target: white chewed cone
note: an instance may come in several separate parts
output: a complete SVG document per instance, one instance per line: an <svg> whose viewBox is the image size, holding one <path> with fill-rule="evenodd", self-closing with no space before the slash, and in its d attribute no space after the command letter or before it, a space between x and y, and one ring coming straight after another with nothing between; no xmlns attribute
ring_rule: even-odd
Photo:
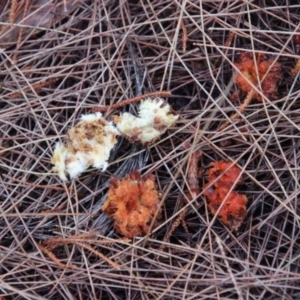
<svg viewBox="0 0 300 300"><path fill-rule="evenodd" d="M124 113L119 116L114 116L113 120L121 134L123 135L132 142L139 142L145 144L153 141L161 136L170 127L177 121L179 115L175 115L170 112L171 109L169 104L166 104L163 99L157 97L156 99L147 98L146 100L142 101L139 108L138 117L135 116L129 113Z"/></svg>
<svg viewBox="0 0 300 300"><path fill-rule="evenodd" d="M58 173L61 179L67 180L66 173L72 179L77 177L90 166L95 167L103 171L107 168L110 152L116 144L117 140L118 131L112 123L106 121L100 112L92 114L82 115L80 122L76 125L68 130L66 137L66 144L57 143L51 162L54 165L53 170Z"/></svg>

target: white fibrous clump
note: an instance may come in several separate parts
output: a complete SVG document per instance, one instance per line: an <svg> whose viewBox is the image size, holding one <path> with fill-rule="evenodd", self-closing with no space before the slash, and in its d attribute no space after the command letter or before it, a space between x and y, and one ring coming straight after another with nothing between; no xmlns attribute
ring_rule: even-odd
<svg viewBox="0 0 300 300"><path fill-rule="evenodd" d="M66 141L65 145L61 143L57 143L50 163L54 164L53 170L58 173L61 179L67 180L66 174L69 174L70 178L72 179L77 177L90 166L92 166L103 171L107 168L110 152L116 144L117 140L118 131L112 123L107 121L103 118L100 112L92 114L82 115L80 122L75 126L69 129L66 136Z"/></svg>
<svg viewBox="0 0 300 300"><path fill-rule="evenodd" d="M159 98L153 99L149 98L143 101L142 101L139 108L138 117L135 116L129 113L123 113L122 115L113 117L113 120L116 125L118 130L126 137L132 142L148 143L158 138L170 127L177 121L179 115L175 115L170 112L170 105L165 103L163 99Z"/></svg>

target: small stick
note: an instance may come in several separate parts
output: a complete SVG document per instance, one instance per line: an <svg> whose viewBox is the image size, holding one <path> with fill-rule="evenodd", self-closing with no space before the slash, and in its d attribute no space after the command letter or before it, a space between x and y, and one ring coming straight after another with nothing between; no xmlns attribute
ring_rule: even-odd
<svg viewBox="0 0 300 300"><path fill-rule="evenodd" d="M165 244L170 238L173 233L177 227L178 227L185 217L186 213L186 209L184 209L178 216L175 220L170 229L166 234L163 240L163 243L160 245L159 250L162 251L163 251L166 246L166 244Z"/></svg>
<svg viewBox="0 0 300 300"><path fill-rule="evenodd" d="M16 49L17 50L18 50L21 43L24 29L24 27L20 27L18 37ZM30 1L31 0L25 0L25 5L23 15L23 19L25 19L29 9ZM13 58L13 61L17 62L17 57L18 53L19 52L15 51ZM19 23L22 24L22 21Z"/></svg>
<svg viewBox="0 0 300 300"><path fill-rule="evenodd" d="M224 45L225 49L229 47L231 44L235 35L235 32L231 31L228 36L226 41Z"/></svg>
<svg viewBox="0 0 300 300"><path fill-rule="evenodd" d="M187 180L190 190L190 196L191 198L195 198L200 193L200 189L198 179L198 161L201 156L202 156L202 152L199 150L195 151L191 154L189 165L189 168L187 172ZM188 150L192 146L188 143L186 141L183 145L184 148Z"/></svg>
<svg viewBox="0 0 300 300"><path fill-rule="evenodd" d="M230 117L230 119L232 122L238 119L239 119L241 113L243 113L250 103L251 103L254 92L254 90L251 90L247 95L243 103L239 108L239 114L238 112L234 114ZM224 124L219 127L218 131L221 131L227 127L230 123L231 122L225 122Z"/></svg>
<svg viewBox="0 0 300 300"><path fill-rule="evenodd" d="M169 91L161 91L159 92L155 92L147 93L143 95L140 95L133 98L128 99L120 103L117 103L110 106L96 107L91 110L93 112L105 112L111 109L117 109L124 106L132 103L137 102L146 98L149 97L155 96L160 97L167 97L171 96L171 92Z"/></svg>
<svg viewBox="0 0 300 300"><path fill-rule="evenodd" d="M39 245L39 248L53 260L60 268L64 269L68 268L72 268L75 266L72 264L66 265L60 262L59 260L52 251L59 246L63 245L72 244L79 246L86 249L95 254L102 259L112 266L114 269L119 270L121 269L121 266L114 262L103 254L92 247L87 243L96 243L98 240L92 240L92 238L96 237L98 233L96 232L91 232L67 237L51 238L47 240L41 245ZM100 240L99 243L105 245L113 244L116 242L112 241Z"/></svg>
<svg viewBox="0 0 300 300"><path fill-rule="evenodd" d="M16 18L16 12L18 4L18 0L11 0L11 6L9 14L9 24L10 22L12 26L13 21L14 22Z"/></svg>
<svg viewBox="0 0 300 300"><path fill-rule="evenodd" d="M38 245L41 251L54 261L58 266L59 268L63 269L74 268L74 265L70 264L68 265L64 264L57 258L53 252L46 247L42 245Z"/></svg>
<svg viewBox="0 0 300 300"><path fill-rule="evenodd" d="M186 51L186 47L188 39L188 36L186 27L183 19L181 19L180 24L182 32L182 47L184 54Z"/></svg>
<svg viewBox="0 0 300 300"><path fill-rule="evenodd" d="M84 242L92 242L92 240L91 239L95 237L97 234L97 232L91 232L87 233L76 235L66 237L50 238L48 240L44 241L43 245L47 247L47 249L48 249L52 250L61 245L70 244L76 244L76 243L81 241Z"/></svg>
<svg viewBox="0 0 300 300"><path fill-rule="evenodd" d="M120 270L121 268L122 267L118 264L114 262L109 258L107 257L103 254L98 251L85 243L79 242L76 243L76 244L81 247L86 249L93 253L105 261L116 270Z"/></svg>
<svg viewBox="0 0 300 300"><path fill-rule="evenodd" d="M223 57L223 60L225 55L226 57L229 50L229 46L230 47L233 40L235 36L235 32L231 31L232 32L229 32L228 36L224 44L224 56L222 56L219 57L216 64L216 67L219 66L222 59L222 57Z"/></svg>
<svg viewBox="0 0 300 300"><path fill-rule="evenodd" d="M51 79L33 84L31 85L33 86L22 89L23 93L27 93L32 91L32 89L36 91L34 92L37 92L43 88L44 87L48 86L53 83L57 81L59 79L57 78L51 78ZM9 96L10 99L16 99L20 97L22 97L22 93L18 91L16 92L14 92L11 94Z"/></svg>

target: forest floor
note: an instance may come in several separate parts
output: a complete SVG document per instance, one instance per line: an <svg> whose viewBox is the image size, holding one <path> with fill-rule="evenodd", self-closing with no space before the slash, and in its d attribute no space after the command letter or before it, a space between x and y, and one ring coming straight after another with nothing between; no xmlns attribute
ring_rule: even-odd
<svg viewBox="0 0 300 300"><path fill-rule="evenodd" d="M0 299L165 299L232 299L269 299L300 300L300 204L298 200L300 189L300 87L299 70L295 69L300 53L300 1L270 0L194 1L190 0L116 1L78 1L13 0L0 4L0 216ZM64 140L68 129L77 124L82 114L87 114L95 107L111 105L136 96L158 91L171 91L171 96L165 99L180 118L162 137L147 145L133 144L121 137L109 158L109 168L104 172L91 167L74 180L62 181L52 169L51 160L56 143ZM122 178L135 169L145 175L153 174L160 194L160 214L154 215L156 225L146 235L125 239L115 231L112 220L100 209L106 198L111 177ZM214 215L209 197L212 187L208 185L211 162L229 161L240 169L240 176L226 192L221 206L233 189L247 199L246 210L235 229L218 214L223 209L218 204ZM125 111L135 114L140 103L133 103L118 109L111 109L103 114L106 119Z"/></svg>

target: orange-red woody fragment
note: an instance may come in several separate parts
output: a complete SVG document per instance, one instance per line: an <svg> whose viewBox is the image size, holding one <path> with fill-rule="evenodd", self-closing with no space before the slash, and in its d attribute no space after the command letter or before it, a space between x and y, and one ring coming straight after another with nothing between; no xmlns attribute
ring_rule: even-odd
<svg viewBox="0 0 300 300"><path fill-rule="evenodd" d="M253 86L260 90L260 85L261 87L262 94L270 100L276 99L277 95L278 82L282 77L282 71L281 64L273 60L269 60L265 59L263 54L261 53L256 54L255 61L251 53L242 52L240 55L240 61L234 64L240 72L236 77L236 82L239 88L244 92L248 93L253 90ZM262 103L263 99L261 93L255 91L253 97Z"/></svg>
<svg viewBox="0 0 300 300"><path fill-rule="evenodd" d="M205 186L204 194L209 200L209 208L213 215L217 215L222 222L232 230L237 230L245 218L246 212L247 197L231 190L235 185L241 183L241 169L236 165L232 165L232 162L220 161L210 164L213 166L208 172L209 182Z"/></svg>
<svg viewBox="0 0 300 300"><path fill-rule="evenodd" d="M149 228L154 216L157 214L160 216L159 205L160 201L158 192L156 189L153 175L149 175L142 177L138 171L133 171L123 179L112 178L111 181L107 199L102 208L102 210L114 219L114 226L115 230L124 236L130 238L146 234L149 232L150 228Z"/></svg>

